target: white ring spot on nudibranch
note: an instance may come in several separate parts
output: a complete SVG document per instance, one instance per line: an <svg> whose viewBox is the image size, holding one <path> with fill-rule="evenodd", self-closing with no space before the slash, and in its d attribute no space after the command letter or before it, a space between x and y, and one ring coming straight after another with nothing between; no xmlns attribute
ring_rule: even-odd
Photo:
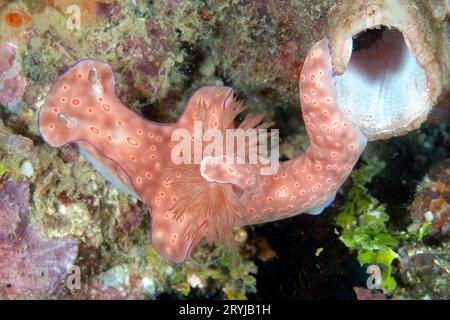
<svg viewBox="0 0 450 320"><path fill-rule="evenodd" d="M97 128L93 126L90 126L89 129L92 133L97 134L97 135L100 134L100 130Z"/></svg>
<svg viewBox="0 0 450 320"><path fill-rule="evenodd" d="M102 106L103 110L107 111L105 112L110 112L111 109L109 104L103 104Z"/></svg>
<svg viewBox="0 0 450 320"><path fill-rule="evenodd" d="M331 156L334 160L338 160L340 158L340 154L336 152L331 152L330 156L331 154Z"/></svg>
<svg viewBox="0 0 450 320"><path fill-rule="evenodd" d="M326 133L330 133L331 132L330 128L326 125L322 125L321 128L322 131Z"/></svg>
<svg viewBox="0 0 450 320"><path fill-rule="evenodd" d="M126 139L127 143L132 146L137 146L139 145L139 141L136 139L132 137L128 136Z"/></svg>
<svg viewBox="0 0 450 320"><path fill-rule="evenodd" d="M286 199L288 195L288 188L285 186L284 186L278 190L277 193L277 199L282 200Z"/></svg>
<svg viewBox="0 0 450 320"><path fill-rule="evenodd" d="M81 104L81 101L79 99L75 98L73 99L72 100L72 105L77 106Z"/></svg>
<svg viewBox="0 0 450 320"><path fill-rule="evenodd" d="M173 234L172 235L171 239L171 243L173 246L176 242L177 238L177 234L175 233Z"/></svg>

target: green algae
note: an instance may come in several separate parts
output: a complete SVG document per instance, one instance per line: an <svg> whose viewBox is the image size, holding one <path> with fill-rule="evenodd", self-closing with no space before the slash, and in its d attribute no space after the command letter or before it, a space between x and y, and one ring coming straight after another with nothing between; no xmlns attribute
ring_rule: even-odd
<svg viewBox="0 0 450 320"><path fill-rule="evenodd" d="M392 275L392 261L398 257L397 253L393 249L398 243L398 238L392 235L389 231L387 225L389 218L384 205L380 204L378 200L370 195L366 185L385 168L385 163L375 158L371 158L365 165L358 169L353 171L351 178L353 185L348 194L348 199L342 210L337 217L336 222L342 229L342 233L339 239L352 251L357 251L357 258L361 265L368 265L375 264L380 266L382 279L381 286L387 292L392 292L396 286L396 282Z"/></svg>
<svg viewBox="0 0 450 320"><path fill-rule="evenodd" d="M403 241L408 241L412 242L417 241L421 242L428 232L430 227L430 223L426 222L422 225L418 234L392 230L388 227L389 219L389 215L384 204L381 204L378 199L372 196L367 186L377 176L382 175L386 165L385 161L379 160L377 157L367 158L364 165L353 171L350 177L352 184L351 188L347 195L347 201L338 215L336 219L336 224L343 229L339 238L352 252L356 252L358 261L362 265L377 265L380 267L382 280L381 287L386 293L392 293L397 286L397 283L393 275L394 268L393 263L399 256L397 251L399 244Z"/></svg>
<svg viewBox="0 0 450 320"><path fill-rule="evenodd" d="M428 235L429 232L432 224L432 221L425 221L427 222L423 223L421 227L420 227L417 235L417 239L418 241L422 241L426 235Z"/></svg>
<svg viewBox="0 0 450 320"><path fill-rule="evenodd" d="M0 163L0 178L4 176L3 175L7 172L8 172L8 170L6 166L2 163Z"/></svg>

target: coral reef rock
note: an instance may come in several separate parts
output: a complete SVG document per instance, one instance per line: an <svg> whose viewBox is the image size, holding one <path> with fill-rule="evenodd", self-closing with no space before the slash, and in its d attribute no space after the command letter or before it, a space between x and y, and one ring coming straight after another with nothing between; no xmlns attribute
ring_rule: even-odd
<svg viewBox="0 0 450 320"><path fill-rule="evenodd" d="M418 229L419 226L428 221L430 222L430 228L428 235L438 238L448 238L450 234L450 159L433 167L418 186L417 194L410 208L411 216L414 223L409 227L413 230Z"/></svg>
<svg viewBox="0 0 450 320"><path fill-rule="evenodd" d="M7 42L1 42L0 45L0 104L12 106L19 102L24 93L26 81L22 73L21 63L16 58L16 47L14 44Z"/></svg>
<svg viewBox="0 0 450 320"><path fill-rule="evenodd" d="M400 266L399 271L405 286L401 288L395 293L394 298L399 299L433 299L446 300L450 299L450 266L449 245L446 244L440 247L429 247L422 245L406 245L399 250L400 258L399 256Z"/></svg>
<svg viewBox="0 0 450 320"><path fill-rule="evenodd" d="M6 180L2 180L0 189L0 297L11 299L17 298L36 299L48 298L59 286L62 280L69 272L77 255L77 240L69 238L56 240L44 239L31 224L28 207L29 195L29 186L25 183L19 183L15 184Z"/></svg>

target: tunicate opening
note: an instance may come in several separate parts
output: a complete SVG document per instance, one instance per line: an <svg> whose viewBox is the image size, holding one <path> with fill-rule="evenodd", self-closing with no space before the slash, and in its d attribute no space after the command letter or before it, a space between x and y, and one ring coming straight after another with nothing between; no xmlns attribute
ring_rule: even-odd
<svg viewBox="0 0 450 320"><path fill-rule="evenodd" d="M408 48L403 35L399 30L382 27L378 27L360 33L345 43L352 46L352 51L350 59L344 74L335 77L335 81L338 102L343 112L357 125L362 129L369 138L388 137L401 134L418 118L419 118L431 108L426 74Z"/></svg>

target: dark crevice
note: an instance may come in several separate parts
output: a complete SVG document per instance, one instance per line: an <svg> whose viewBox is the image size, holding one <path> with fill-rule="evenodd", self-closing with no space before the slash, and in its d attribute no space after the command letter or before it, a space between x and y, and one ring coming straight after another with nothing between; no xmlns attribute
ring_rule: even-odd
<svg viewBox="0 0 450 320"><path fill-rule="evenodd" d="M383 26L378 27L380 28L368 29L355 35L353 39L353 51L356 52L366 49L373 45L375 42L381 38L385 30L387 30L387 27Z"/></svg>

